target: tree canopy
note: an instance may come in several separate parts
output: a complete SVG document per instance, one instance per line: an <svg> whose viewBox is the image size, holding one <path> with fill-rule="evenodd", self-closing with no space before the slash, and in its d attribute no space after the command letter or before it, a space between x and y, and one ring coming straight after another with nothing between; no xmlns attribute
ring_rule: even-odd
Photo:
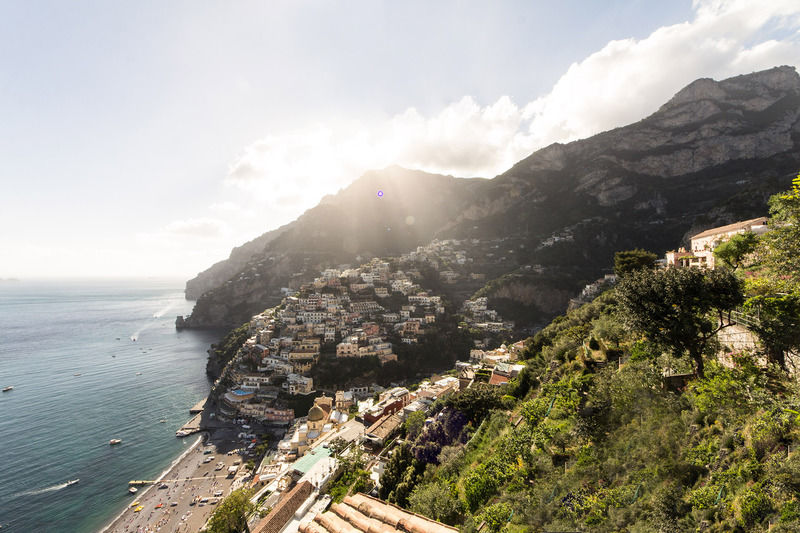
<svg viewBox="0 0 800 533"><path fill-rule="evenodd" d="M735 235L715 248L713 253L716 259L731 269L736 270L742 263L745 258L755 250L758 243L757 236L751 232L747 232Z"/></svg>
<svg viewBox="0 0 800 533"><path fill-rule="evenodd" d="M759 250L763 258L764 266L771 270L774 274L790 281L795 284L800 284L800 174L793 182L793 188L786 193L774 195L769 202L773 229L762 237L762 245Z"/></svg>
<svg viewBox="0 0 800 533"><path fill-rule="evenodd" d="M642 270L634 272L622 280L617 289L619 309L624 321L629 328L664 346L679 357L687 354L694 360L696 373L703 376L703 353L708 343L717 332L731 323L725 313L744 303L742 284L730 270L722 268L710 271L693 268L672 268L664 270ZM709 315L714 311L716 322Z"/></svg>
<svg viewBox="0 0 800 533"><path fill-rule="evenodd" d="M619 277L623 277L632 272L643 269L649 269L653 267L657 258L657 254L641 249L630 250L617 252L614 257L614 272Z"/></svg>
<svg viewBox="0 0 800 533"><path fill-rule="evenodd" d="M254 507L250 501L251 491L244 489L240 489L233 492L219 504L209 521L208 526L203 533L237 533L247 530L247 517Z"/></svg>

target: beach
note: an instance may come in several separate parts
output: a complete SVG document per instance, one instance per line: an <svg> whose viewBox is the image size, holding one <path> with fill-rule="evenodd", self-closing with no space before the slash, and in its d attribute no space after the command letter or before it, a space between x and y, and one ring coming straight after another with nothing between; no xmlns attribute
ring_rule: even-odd
<svg viewBox="0 0 800 533"><path fill-rule="evenodd" d="M244 475L241 468L235 477L228 477L228 468L243 459L235 451L236 443L230 439L209 439L207 444L202 444L202 438L198 438L192 446L153 484L138 487L140 491L131 495L128 507L110 524L103 529L102 533L199 532L216 508L216 502L228 495L235 480ZM207 502L195 501L207 497Z"/></svg>

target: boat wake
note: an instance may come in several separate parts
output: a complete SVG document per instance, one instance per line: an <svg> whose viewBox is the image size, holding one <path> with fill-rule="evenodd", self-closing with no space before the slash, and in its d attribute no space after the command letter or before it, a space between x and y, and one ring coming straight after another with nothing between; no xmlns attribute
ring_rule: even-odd
<svg viewBox="0 0 800 533"><path fill-rule="evenodd" d="M25 491L17 494L20 496L28 496L42 494L61 490L65 488L78 482L80 479L75 479L59 484L40 489Z"/></svg>
<svg viewBox="0 0 800 533"><path fill-rule="evenodd" d="M160 318L165 315L165 313L171 309L174 305L174 301L170 303L165 307L153 314L153 318Z"/></svg>

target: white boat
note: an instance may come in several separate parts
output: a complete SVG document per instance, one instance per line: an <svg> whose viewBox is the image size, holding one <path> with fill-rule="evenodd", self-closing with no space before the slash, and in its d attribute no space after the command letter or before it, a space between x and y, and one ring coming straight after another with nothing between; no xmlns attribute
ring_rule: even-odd
<svg viewBox="0 0 800 533"><path fill-rule="evenodd" d="M130 492L128 493L134 494L138 492L138 489L135 487L129 487L128 491Z"/></svg>
<svg viewBox="0 0 800 533"><path fill-rule="evenodd" d="M75 484L79 482L79 479L74 479L76 480L71 480L66 483L67 487L68 486Z"/></svg>
<svg viewBox="0 0 800 533"><path fill-rule="evenodd" d="M2 392L8 392L12 390L13 390L14 387L12 386L7 386L2 389Z"/></svg>
<svg viewBox="0 0 800 533"><path fill-rule="evenodd" d="M119 444L123 441L120 439L112 439L109 441L109 445L114 445Z"/></svg>

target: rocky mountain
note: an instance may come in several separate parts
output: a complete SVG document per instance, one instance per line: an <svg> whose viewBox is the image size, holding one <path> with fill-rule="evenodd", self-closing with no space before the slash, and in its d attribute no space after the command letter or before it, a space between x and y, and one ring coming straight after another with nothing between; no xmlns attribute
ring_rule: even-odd
<svg viewBox="0 0 800 533"><path fill-rule="evenodd" d="M686 241L689 235L713 226L765 214L768 196L787 187L800 168L800 77L793 68L785 66L719 81L700 79L684 88L652 115L636 123L567 144L554 144L539 150L492 180L462 179L394 168L368 173L289 224L234 250L229 260L217 264L187 284L187 297L199 297L187 326L235 325L280 299L279 287L332 264L401 253L436 238L468 239L463 246L475 259L472 269L490 279L505 274L484 290L509 317L531 322L545 320L563 310L570 295L611 267L614 251L641 246L659 253ZM490 257L485 244L493 243Z"/></svg>

